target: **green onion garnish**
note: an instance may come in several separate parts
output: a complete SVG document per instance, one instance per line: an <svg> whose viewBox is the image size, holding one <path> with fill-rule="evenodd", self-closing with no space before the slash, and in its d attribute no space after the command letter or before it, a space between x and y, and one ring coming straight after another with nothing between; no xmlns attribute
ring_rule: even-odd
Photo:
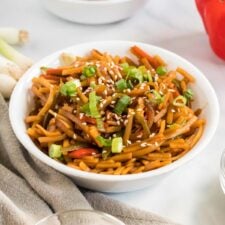
<svg viewBox="0 0 225 225"><path fill-rule="evenodd" d="M186 89L188 90L184 91L183 95L188 101L193 99L194 93L191 89Z"/></svg>
<svg viewBox="0 0 225 225"><path fill-rule="evenodd" d="M49 156L52 158L60 158L62 155L62 150L61 152L62 146L61 145L53 144L52 143L49 149Z"/></svg>
<svg viewBox="0 0 225 225"><path fill-rule="evenodd" d="M131 66L128 71L127 74L127 75L129 78L138 80L139 83L142 83L143 81L143 75L142 73L138 68Z"/></svg>
<svg viewBox="0 0 225 225"><path fill-rule="evenodd" d="M114 107L114 112L118 114L119 115L120 115L125 111L127 107L131 102L131 98L129 96L125 95L121 97L116 104L115 109Z"/></svg>
<svg viewBox="0 0 225 225"><path fill-rule="evenodd" d="M134 87L131 80L128 80L127 85L127 86L129 89L133 89Z"/></svg>
<svg viewBox="0 0 225 225"><path fill-rule="evenodd" d="M89 105L90 115L95 118L100 118L100 114L97 108L97 97L95 91L91 91L93 92L90 92L89 97Z"/></svg>
<svg viewBox="0 0 225 225"><path fill-rule="evenodd" d="M157 104L161 104L164 100L164 96L160 95L160 93L159 92L155 90L151 90L151 92L152 92L154 96L154 100L153 101Z"/></svg>
<svg viewBox="0 0 225 225"><path fill-rule="evenodd" d="M144 80L148 81L152 81L152 77L150 71L147 70L145 66L140 66L138 67L139 71L143 72L142 73L142 77L143 75Z"/></svg>
<svg viewBox="0 0 225 225"><path fill-rule="evenodd" d="M125 73L127 73L129 68L130 67L128 63L124 63L120 65Z"/></svg>
<svg viewBox="0 0 225 225"><path fill-rule="evenodd" d="M166 67L162 66L158 66L160 67L157 67L156 72L158 75L164 75L168 72L167 71Z"/></svg>
<svg viewBox="0 0 225 225"><path fill-rule="evenodd" d="M87 115L90 115L89 103L84 104L81 108L81 111Z"/></svg>
<svg viewBox="0 0 225 225"><path fill-rule="evenodd" d="M94 75L96 72L96 67L94 66L85 66L83 69L82 75L84 75L86 77L90 77L94 76Z"/></svg>
<svg viewBox="0 0 225 225"><path fill-rule="evenodd" d="M80 85L80 82L77 81L80 81L76 79L76 80L69 81L63 84L60 88L60 93L65 96L74 96L76 95L76 91L77 87L81 86Z"/></svg>
<svg viewBox="0 0 225 225"><path fill-rule="evenodd" d="M111 149L112 153L121 153L123 148L123 139L120 137L115 137L117 138L113 138L112 143L112 148Z"/></svg>
<svg viewBox="0 0 225 225"><path fill-rule="evenodd" d="M108 139L103 138L105 137L99 136L96 138L98 142L99 141L102 145L102 146L107 147L111 147L112 143L112 140Z"/></svg>
<svg viewBox="0 0 225 225"><path fill-rule="evenodd" d="M187 101L187 99L183 96L180 95L176 97L173 101L173 105L175 106L182 107L186 105Z"/></svg>
<svg viewBox="0 0 225 225"><path fill-rule="evenodd" d="M122 91L127 88L127 85L126 80L122 79L120 79L120 80L116 82L116 88L120 91Z"/></svg>

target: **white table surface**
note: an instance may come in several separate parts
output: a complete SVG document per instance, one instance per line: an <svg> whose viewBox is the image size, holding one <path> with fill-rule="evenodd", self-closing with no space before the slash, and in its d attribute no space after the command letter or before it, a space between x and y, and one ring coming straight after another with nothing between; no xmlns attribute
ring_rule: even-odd
<svg viewBox="0 0 225 225"><path fill-rule="evenodd" d="M225 197L221 190L218 179L219 169L219 164L221 153L225 145L223 141L225 126L225 92L224 88L225 80L225 63L214 56L210 48L199 16L195 7L194 0L150 0L146 8L130 19L122 22L109 25L92 26L76 24L62 20L50 14L43 8L38 0L1 0L0 11L0 26L13 26L26 28L30 31L31 39L29 44L21 48L21 52L37 60L59 49L79 43L89 41L114 39L139 41L157 45L173 51L179 54L189 60L203 71L214 87L218 96L221 107L221 114L220 123L214 138L205 150L191 162L180 168L171 174L160 183L156 185L146 189L130 193L116 194L109 194L114 198L136 207L160 214L173 220L188 225L225 225Z"/></svg>

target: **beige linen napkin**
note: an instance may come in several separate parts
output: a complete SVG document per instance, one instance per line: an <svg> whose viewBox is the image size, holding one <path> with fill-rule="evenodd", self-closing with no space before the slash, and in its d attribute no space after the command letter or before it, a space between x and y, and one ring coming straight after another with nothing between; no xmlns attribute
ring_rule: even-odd
<svg viewBox="0 0 225 225"><path fill-rule="evenodd" d="M54 212L73 209L94 209L106 212L115 216L121 220L127 225L176 225L156 215L133 208L129 207L124 204L109 198L102 194L81 189L78 189L76 185L67 177L47 166L32 156L23 148L14 135L9 122L8 113L8 106L0 94L0 225L33 225L39 220L46 216L50 215Z"/></svg>

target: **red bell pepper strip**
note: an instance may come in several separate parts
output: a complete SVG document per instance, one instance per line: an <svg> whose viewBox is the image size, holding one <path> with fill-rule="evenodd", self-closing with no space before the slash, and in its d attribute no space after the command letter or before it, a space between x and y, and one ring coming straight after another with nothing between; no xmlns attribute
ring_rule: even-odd
<svg viewBox="0 0 225 225"><path fill-rule="evenodd" d="M210 44L214 52L221 58L225 60L225 1L223 0L195 0L199 12L201 16L207 33L208 33Z"/></svg>
<svg viewBox="0 0 225 225"><path fill-rule="evenodd" d="M69 157L72 158L80 159L86 156L90 156L98 154L98 151L96 149L90 148L81 148L77 150L75 150L73 151L68 154Z"/></svg>

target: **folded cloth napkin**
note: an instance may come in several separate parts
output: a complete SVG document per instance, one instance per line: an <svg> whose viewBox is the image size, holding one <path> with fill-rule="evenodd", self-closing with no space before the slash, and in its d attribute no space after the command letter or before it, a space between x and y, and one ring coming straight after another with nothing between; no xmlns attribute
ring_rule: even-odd
<svg viewBox="0 0 225 225"><path fill-rule="evenodd" d="M20 144L14 135L9 122L8 113L8 107L0 93L0 181L0 225L33 225L38 221L44 217L50 215L55 212L74 209L94 209L106 212L118 218L127 225L176 225L154 214L129 207L124 204L109 198L102 194L80 189L67 177L44 164L29 154Z"/></svg>

